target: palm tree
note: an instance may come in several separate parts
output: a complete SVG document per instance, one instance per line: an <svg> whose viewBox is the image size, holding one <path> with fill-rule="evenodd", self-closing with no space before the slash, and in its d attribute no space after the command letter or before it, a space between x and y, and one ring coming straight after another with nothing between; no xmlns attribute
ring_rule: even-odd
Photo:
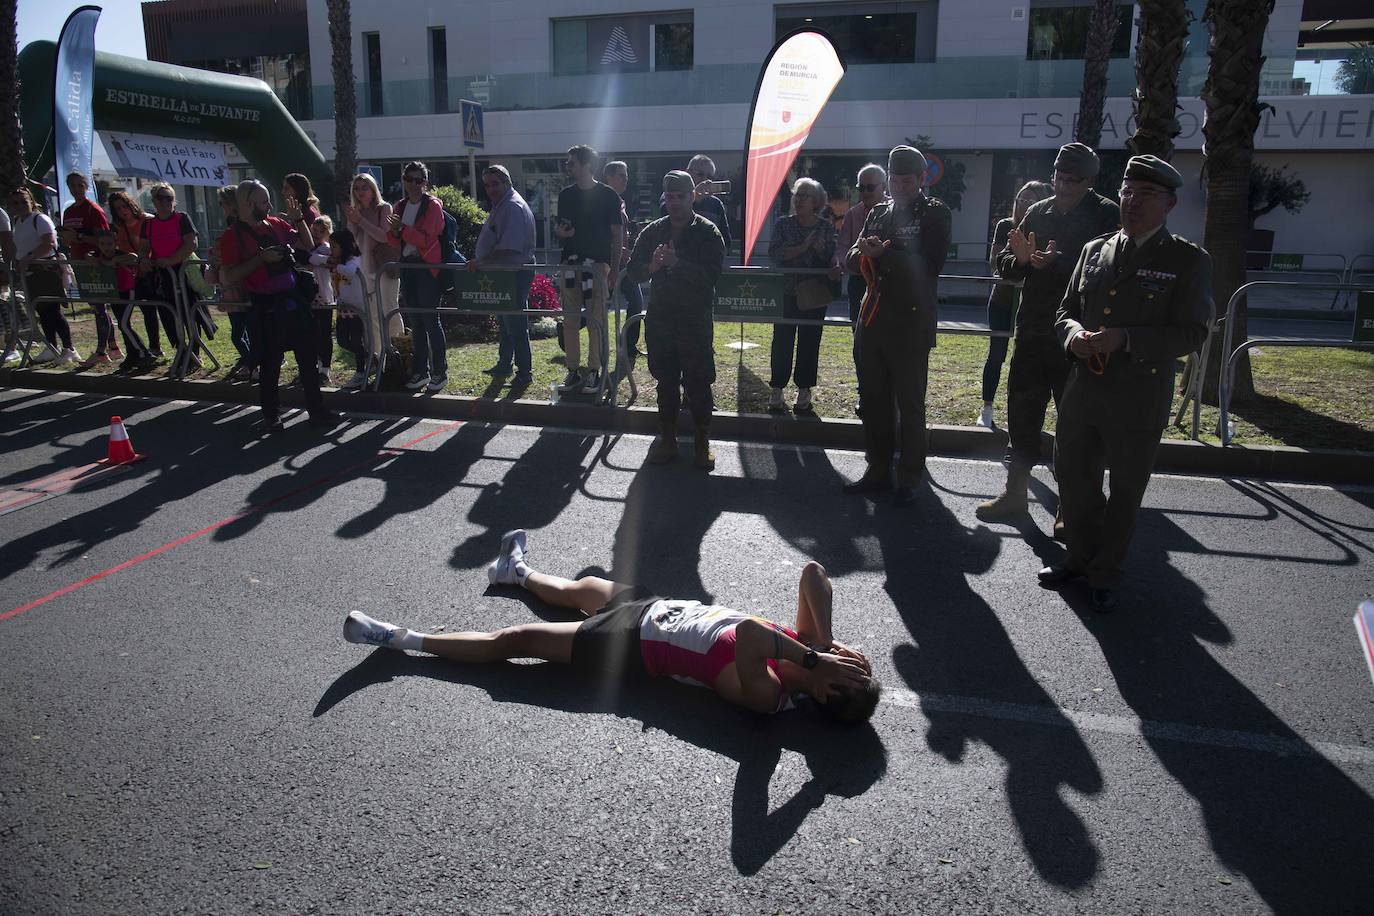
<svg viewBox="0 0 1374 916"><path fill-rule="evenodd" d="M1251 172L1255 135L1264 107L1258 100L1260 76L1263 63L1262 41L1275 0L1208 0L1202 21L1211 28L1208 74L1200 95L1205 104L1203 178L1206 192L1204 243L1213 260L1213 292L1217 309L1223 310L1234 291L1245 282ZM1243 356L1237 366L1233 396L1237 401L1253 395L1254 390L1248 357ZM1247 339L1246 303L1239 303L1231 337L1238 342ZM1219 334L1214 336L1210 364L1221 368L1225 360ZM1204 395L1215 403L1215 376L1205 380Z"/></svg>
<svg viewBox="0 0 1374 916"><path fill-rule="evenodd" d="M357 165L357 128L356 98L352 59L351 24L351 0L326 0L331 50L331 67L334 86L334 121L335 125L334 186L336 204L341 207L349 201L351 184Z"/></svg>
<svg viewBox="0 0 1374 916"><path fill-rule="evenodd" d="M9 189L22 186L26 175L21 121L19 112L20 98L17 59L17 0L0 0L0 189Z"/></svg>
<svg viewBox="0 0 1374 916"><path fill-rule="evenodd" d="M1374 43L1353 43L1352 49L1347 58L1341 61L1335 77L1335 81L1338 91L1349 94L1367 94L1374 93Z"/></svg>
<svg viewBox="0 0 1374 916"><path fill-rule="evenodd" d="M1131 92L1136 128L1126 145L1130 155L1154 155L1168 162L1174 153L1173 139L1182 131L1176 115L1180 67L1186 47L1189 22L1193 17L1184 0L1140 0L1135 62L1136 88Z"/></svg>
<svg viewBox="0 0 1374 916"><path fill-rule="evenodd" d="M1080 99L1079 115L1076 139L1095 149L1099 146L1107 85L1107 72L1112 43L1116 33L1120 17L1119 0L1094 0L1088 27L1084 59L1084 76Z"/></svg>

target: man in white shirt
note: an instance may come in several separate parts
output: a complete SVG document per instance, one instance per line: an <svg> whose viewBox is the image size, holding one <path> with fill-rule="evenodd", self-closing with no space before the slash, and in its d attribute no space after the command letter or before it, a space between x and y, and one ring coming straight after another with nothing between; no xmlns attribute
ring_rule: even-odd
<svg viewBox="0 0 1374 916"><path fill-rule="evenodd" d="M9 209L13 222L14 263L19 282L36 314L48 346L56 352L60 340L61 349L56 356L56 362L63 364L80 362L80 357L73 348L70 327L61 310L61 302L55 300L67 298L61 269L54 256L57 250L56 228L49 217L37 209L34 199L27 188L19 188L9 196ZM41 297L50 301L34 303ZM44 361L40 356L35 362Z"/></svg>

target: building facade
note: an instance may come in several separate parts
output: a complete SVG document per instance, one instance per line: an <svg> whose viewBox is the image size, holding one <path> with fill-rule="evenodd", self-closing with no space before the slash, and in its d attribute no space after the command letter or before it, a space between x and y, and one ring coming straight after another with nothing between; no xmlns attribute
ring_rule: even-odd
<svg viewBox="0 0 1374 916"><path fill-rule="evenodd" d="M739 177L750 100L761 61L777 38L799 25L817 25L833 35L850 66L797 162L796 174L819 178L840 207L852 194L856 168L911 140L938 156L941 174L933 190L954 205L954 236L964 260L980 259L991 222L1006 212L1019 183L1048 176L1056 147L1073 139L1090 0L932 0L791 4L738 0L699 0L689 6L667 0L498 0L450 4L352 0L353 64L357 80L359 160L381 168L390 193L399 193L400 166L411 157L428 161L438 183L467 183L457 110L464 97L484 103L486 144L478 163L504 163L543 216L561 184L563 152L582 142L630 164L638 205L652 209L662 173L701 151L715 158L722 178ZM1340 218L1374 206L1374 95L1336 94L1313 82L1312 56L1338 57L1347 36L1361 35L1352 0L1277 0L1266 38L1262 94L1270 105L1255 139L1260 163L1289 165L1313 193L1300 219L1277 210L1259 224L1276 232L1275 250L1349 256L1374 250L1374 220ZM1202 236L1201 125L1208 34L1200 18L1205 0L1188 0L1195 16L1182 72L1179 153L1174 161L1188 180L1171 226L1198 239ZM1136 9L1124 3L1110 63L1102 148L1121 157L1130 125ZM313 115L304 124L328 158L332 153L330 50L325 0L307 0Z"/></svg>

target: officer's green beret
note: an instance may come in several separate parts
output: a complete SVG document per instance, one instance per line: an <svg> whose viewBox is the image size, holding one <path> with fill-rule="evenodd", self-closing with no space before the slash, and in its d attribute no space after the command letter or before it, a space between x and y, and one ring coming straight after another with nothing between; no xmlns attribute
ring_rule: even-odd
<svg viewBox="0 0 1374 916"><path fill-rule="evenodd" d="M1180 174L1170 163L1152 155L1134 156L1129 160L1123 177L1127 180L1145 181L1160 185L1172 190L1178 189L1184 183Z"/></svg>
<svg viewBox="0 0 1374 916"><path fill-rule="evenodd" d="M695 188L695 183L692 178L687 172L680 170L671 170L664 175L662 187L664 192L677 191L691 193Z"/></svg>
<svg viewBox="0 0 1374 916"><path fill-rule="evenodd" d="M1100 170L1100 159L1094 150L1085 144L1074 142L1061 147L1054 162L1054 169L1083 178L1095 178Z"/></svg>
<svg viewBox="0 0 1374 916"><path fill-rule="evenodd" d="M910 146L900 145L890 150L888 170L889 174L920 174L925 172L927 168L927 162L920 151Z"/></svg>

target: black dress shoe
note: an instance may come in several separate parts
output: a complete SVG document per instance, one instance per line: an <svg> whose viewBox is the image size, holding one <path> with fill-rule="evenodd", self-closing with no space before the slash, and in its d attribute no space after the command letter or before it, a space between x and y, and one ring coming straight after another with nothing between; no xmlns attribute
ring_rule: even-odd
<svg viewBox="0 0 1374 916"><path fill-rule="evenodd" d="M342 419L339 414L329 411L311 415L308 422L312 427L323 428L332 428L338 425Z"/></svg>
<svg viewBox="0 0 1374 916"><path fill-rule="evenodd" d="M858 480L843 485L842 489L844 493L854 495L863 495L887 492L890 488L890 480L866 475Z"/></svg>
<svg viewBox="0 0 1374 916"><path fill-rule="evenodd" d="M1099 613L1108 613L1114 610L1119 603L1115 590L1111 588L1090 588L1090 595L1091 606L1093 611Z"/></svg>
<svg viewBox="0 0 1374 916"><path fill-rule="evenodd" d="M894 494L893 501L893 505L900 508L910 507L915 504L917 500L916 493L913 487L907 486L898 486Z"/></svg>
<svg viewBox="0 0 1374 916"><path fill-rule="evenodd" d="M262 426L263 435L269 435L279 433L284 430L284 424L280 417L268 420L264 420Z"/></svg>
<svg viewBox="0 0 1374 916"><path fill-rule="evenodd" d="M1077 570L1064 566L1046 566L1037 573L1039 584L1043 587L1054 589L1069 583L1082 577L1083 573Z"/></svg>
<svg viewBox="0 0 1374 916"><path fill-rule="evenodd" d="M497 365L481 370L481 373L495 377L502 377L509 376L511 373L509 369Z"/></svg>

